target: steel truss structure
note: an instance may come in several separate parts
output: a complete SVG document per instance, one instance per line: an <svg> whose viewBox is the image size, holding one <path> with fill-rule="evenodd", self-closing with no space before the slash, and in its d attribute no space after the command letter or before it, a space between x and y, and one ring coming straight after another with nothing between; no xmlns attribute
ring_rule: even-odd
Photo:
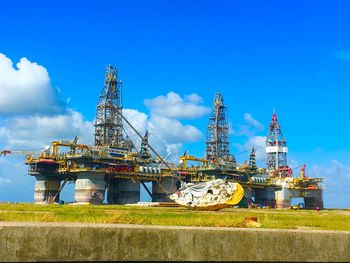
<svg viewBox="0 0 350 263"><path fill-rule="evenodd" d="M212 162L216 162L220 160L236 162L234 156L230 154L229 143L229 131L228 120L227 107L224 103L222 94L218 93L215 95L213 109L209 119L208 128L207 127L206 156L207 160Z"/></svg>
<svg viewBox="0 0 350 263"><path fill-rule="evenodd" d="M99 97L99 101L97 105L96 111L95 130L95 146L120 146L123 141L123 134L122 119L121 114L118 114L118 112L122 113L122 83L117 77L117 71L116 67L111 65L107 65L105 79L104 83L104 87Z"/></svg>
<svg viewBox="0 0 350 263"><path fill-rule="evenodd" d="M267 158L266 160L267 170L270 171L276 170L278 173L284 170L288 170L287 159L287 155L288 149L286 140L282 133L281 128L278 122L277 114L273 113L271 124L270 122L269 130L266 141L266 148Z"/></svg>

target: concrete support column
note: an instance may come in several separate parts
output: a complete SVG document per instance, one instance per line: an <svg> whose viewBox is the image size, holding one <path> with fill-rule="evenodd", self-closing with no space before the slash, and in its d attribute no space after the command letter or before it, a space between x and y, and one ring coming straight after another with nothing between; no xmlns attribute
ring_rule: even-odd
<svg viewBox="0 0 350 263"><path fill-rule="evenodd" d="M275 195L276 203L276 208L289 208L290 206L290 204L291 194L289 189L285 187L282 187L282 189L277 191L276 191Z"/></svg>
<svg viewBox="0 0 350 263"><path fill-rule="evenodd" d="M117 205L118 204L129 204L136 203L140 201L140 181L138 180L122 179L118 179L116 185L116 191L114 194Z"/></svg>
<svg viewBox="0 0 350 263"><path fill-rule="evenodd" d="M158 178L158 182L154 181L152 183L152 201L155 202L171 202L173 201L168 198L168 195L175 193L179 187L179 181L177 178L168 176L170 177L163 177L159 179Z"/></svg>
<svg viewBox="0 0 350 263"><path fill-rule="evenodd" d="M81 204L102 204L105 196L105 189L106 185L104 177L104 174L83 172L78 174L75 183L75 202Z"/></svg>
<svg viewBox="0 0 350 263"><path fill-rule="evenodd" d="M58 203L59 199L59 195L56 196L57 192L58 193L60 186L60 180L56 178L49 178L45 176L36 176L36 179L34 195L34 203L37 204L41 204ZM55 200L53 200L55 196Z"/></svg>
<svg viewBox="0 0 350 263"><path fill-rule="evenodd" d="M304 198L305 208L306 209L323 209L324 207L323 200L323 196L322 190L313 190L307 192Z"/></svg>
<svg viewBox="0 0 350 263"><path fill-rule="evenodd" d="M275 189L270 188L267 188L263 189L254 189L255 201L256 204L262 206L267 206L273 208L277 207L276 206L276 198Z"/></svg>
<svg viewBox="0 0 350 263"><path fill-rule="evenodd" d="M118 179L113 178L109 178L108 180L107 187L107 200L108 204L117 204L117 199L118 199L117 195L117 191Z"/></svg>

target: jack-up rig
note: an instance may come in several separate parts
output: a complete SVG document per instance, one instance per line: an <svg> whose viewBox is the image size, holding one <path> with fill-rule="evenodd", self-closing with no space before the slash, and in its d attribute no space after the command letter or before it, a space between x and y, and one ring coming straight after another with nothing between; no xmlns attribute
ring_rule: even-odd
<svg viewBox="0 0 350 263"><path fill-rule="evenodd" d="M136 203L140 201L140 188L143 186L154 202L170 202L169 195L173 193L180 187L181 181L188 182L204 182L219 178L238 183L243 186L245 193L244 198L240 205L244 207L254 207L289 208L292 198L304 198L305 209L323 209L321 178L310 178L305 175L305 164L302 168L298 176L293 176L293 170L287 166L287 145L275 113L273 115L266 141L266 168L258 168L256 161L256 149L252 149L249 156L249 162L238 164L235 158L230 152L229 145L228 108L224 103L223 96L219 93L215 95L213 108L210 116L207 131L206 158L199 158L185 153L176 164L165 161L148 142L148 131L143 137L122 114L122 83L118 78L117 68L108 64L106 71L104 86L97 105L95 127L95 145L78 144L78 137L71 141L59 140L53 141L51 147L42 152L36 154L32 152L7 150L0 152L4 155L14 153L27 155L25 162L28 166L28 173L36 178L34 198L34 203L40 204L55 203L59 202L59 194L67 182L75 182L75 204L102 204L107 191L107 204L125 204ZM136 147L126 134L124 123L128 125L141 140L141 147ZM152 182L152 188L148 189L146 182ZM188 167L188 161L193 165Z"/></svg>

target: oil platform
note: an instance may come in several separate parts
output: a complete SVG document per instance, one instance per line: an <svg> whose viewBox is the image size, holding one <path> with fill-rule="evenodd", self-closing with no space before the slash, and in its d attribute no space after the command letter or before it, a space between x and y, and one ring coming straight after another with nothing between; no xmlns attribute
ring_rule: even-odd
<svg viewBox="0 0 350 263"><path fill-rule="evenodd" d="M245 196L241 206L248 207L258 206L276 208L290 208L291 198L304 198L305 209L323 209L321 178L310 178L305 175L305 164L297 176L293 175L293 170L287 165L287 144L278 121L277 114L273 114L266 141L266 168L259 168L256 163L256 152L254 148L250 151L249 162L238 164L235 157L230 152L229 144L228 109L221 94L215 95L212 111L210 115L207 129L206 152L206 158L200 158L186 154L181 156L178 164L166 162L153 148L148 142L149 132L142 136L123 115L122 96L122 83L118 78L117 68L108 64L106 71L104 86L99 98L96 109L95 128L95 145L78 144L78 137L71 141L59 140L53 141L51 147L38 154L27 154L25 162L28 166L28 173L36 178L34 197L34 203L40 204L55 203L60 202L59 194L67 182L75 182L75 204L102 204L106 197L108 204L125 204L136 203L140 201L140 188L143 186L154 202L167 202L171 200L167 197L180 187L182 181L187 182L202 182L219 178L238 183L244 187ZM128 125L140 138L141 145L134 145L127 135L124 125ZM148 189L146 182L152 182L152 188ZM5 150L2 154L11 154L11 150Z"/></svg>

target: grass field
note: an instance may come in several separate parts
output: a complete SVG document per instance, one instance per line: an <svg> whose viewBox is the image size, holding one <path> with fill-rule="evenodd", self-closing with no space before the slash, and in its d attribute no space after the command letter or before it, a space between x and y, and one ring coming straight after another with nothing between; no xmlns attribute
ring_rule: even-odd
<svg viewBox="0 0 350 263"><path fill-rule="evenodd" d="M340 210L307 211L260 209L226 209L216 212L201 212L188 210L180 207L173 208L157 207L147 207L104 205L99 206L47 205L19 204L0 204L0 221L18 221L41 222L74 222L97 223L114 223L158 225L173 226L200 226L223 227L245 227L285 229L304 229L327 230L350 230L350 211ZM246 218L256 218L258 222L254 222Z"/></svg>

